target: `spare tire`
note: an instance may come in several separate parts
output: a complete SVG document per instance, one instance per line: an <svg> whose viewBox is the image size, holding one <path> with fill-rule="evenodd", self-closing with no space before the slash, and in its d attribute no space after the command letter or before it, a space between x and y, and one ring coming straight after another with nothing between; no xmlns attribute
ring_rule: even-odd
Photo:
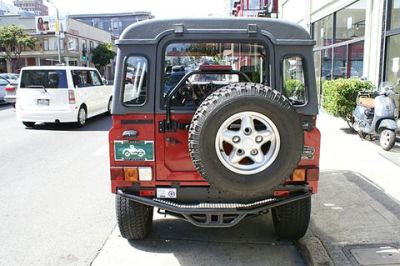
<svg viewBox="0 0 400 266"><path fill-rule="evenodd" d="M192 160L199 173L209 182L211 187L234 194L241 195L245 198L251 198L269 195L273 189L287 179L296 167L301 157L304 139L302 126L298 115L288 99L277 91L261 84L245 83L234 83L216 91L207 97L200 106L193 117L189 131L189 149Z"/></svg>

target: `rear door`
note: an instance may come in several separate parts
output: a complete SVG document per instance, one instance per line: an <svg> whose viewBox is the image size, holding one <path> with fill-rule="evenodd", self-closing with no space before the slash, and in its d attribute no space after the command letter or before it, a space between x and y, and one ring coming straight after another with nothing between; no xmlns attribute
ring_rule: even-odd
<svg viewBox="0 0 400 266"><path fill-rule="evenodd" d="M176 69L184 70L186 74L200 69L206 65L219 65L222 70L228 66L232 69L240 71L248 76L252 82L265 84L269 85L268 66L268 50L265 45L253 41L249 42L230 41L224 42L210 40L206 42L202 41L188 41L168 42L159 52L164 55L163 62L165 71L162 76L164 77L159 89L161 93L160 105L160 112L157 116L157 124L165 126L166 116L166 99L178 82L171 83L175 75L165 70ZM188 130L195 111L204 99L214 91L236 80L230 80L227 75L211 74L196 74L175 90L170 102L171 110L172 129L165 130L161 127L156 133L157 145L157 154L162 153L162 157L157 160L157 179L165 181L204 181L195 169L190 157L188 143Z"/></svg>
<svg viewBox="0 0 400 266"><path fill-rule="evenodd" d="M30 111L34 111L51 110L55 111L62 110L69 110L69 103L67 75L66 70L60 69L42 69L38 70L30 69L28 70L22 70L21 79L19 87L17 91L18 104L23 110Z"/></svg>

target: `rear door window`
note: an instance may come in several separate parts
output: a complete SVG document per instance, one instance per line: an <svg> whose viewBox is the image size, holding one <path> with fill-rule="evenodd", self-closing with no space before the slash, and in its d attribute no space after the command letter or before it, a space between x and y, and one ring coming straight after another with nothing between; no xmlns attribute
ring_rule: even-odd
<svg viewBox="0 0 400 266"><path fill-rule="evenodd" d="M234 72L240 72L247 77L251 82L269 85L268 67L268 52L265 46L260 43L211 42L181 42L169 44L165 49L163 85L161 103L164 107L168 95L187 74L199 70L205 66L211 66L229 68ZM201 75L199 74L195 75L172 95L172 107L188 107L193 108L199 104L211 93L216 90L233 82L241 82L247 80L242 80L235 74L223 73L216 71L216 74L209 73Z"/></svg>
<svg viewBox="0 0 400 266"><path fill-rule="evenodd" d="M59 89L68 88L67 78L65 70L25 70L22 72L20 88L47 88L52 89L50 88Z"/></svg>

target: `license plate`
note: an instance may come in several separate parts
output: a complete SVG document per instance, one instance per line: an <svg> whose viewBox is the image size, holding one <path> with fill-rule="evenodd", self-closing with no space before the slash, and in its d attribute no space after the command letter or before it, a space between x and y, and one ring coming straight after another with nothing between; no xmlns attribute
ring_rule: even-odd
<svg viewBox="0 0 400 266"><path fill-rule="evenodd" d="M37 101L37 105L45 106L49 106L49 101L50 103L49 99L38 99Z"/></svg>
<svg viewBox="0 0 400 266"><path fill-rule="evenodd" d="M173 198L173 199L177 198L176 188L157 188L156 192L157 196L157 198Z"/></svg>

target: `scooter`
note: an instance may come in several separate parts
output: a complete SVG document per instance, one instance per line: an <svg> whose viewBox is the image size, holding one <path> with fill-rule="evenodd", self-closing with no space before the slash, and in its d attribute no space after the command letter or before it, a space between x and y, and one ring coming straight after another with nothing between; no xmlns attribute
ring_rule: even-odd
<svg viewBox="0 0 400 266"><path fill-rule="evenodd" d="M395 145L397 125L396 121L398 117L398 111L394 100L391 96L395 94L394 87L387 82L382 82L377 91L372 92L364 91L359 92L357 99L357 105L348 123L362 138L368 138L372 140L379 135L380 145L384 150L388 151Z"/></svg>

